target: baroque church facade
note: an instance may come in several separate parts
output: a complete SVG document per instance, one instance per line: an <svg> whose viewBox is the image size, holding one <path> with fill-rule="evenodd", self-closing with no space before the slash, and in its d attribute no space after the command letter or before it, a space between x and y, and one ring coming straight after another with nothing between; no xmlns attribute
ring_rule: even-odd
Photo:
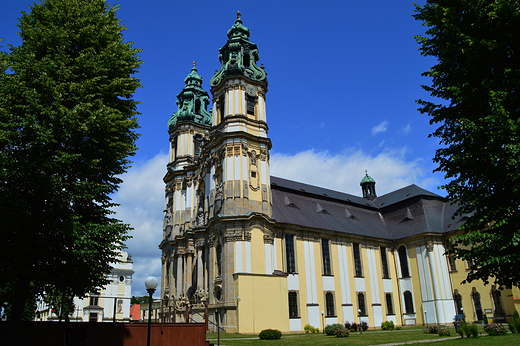
<svg viewBox="0 0 520 346"><path fill-rule="evenodd" d="M478 283L460 285L468 265L444 256L450 238L465 221L464 217L452 218L456 208L439 196L414 185L380 196L376 195L375 182L368 174L361 180L361 197L270 176L269 155L271 144L268 134L266 107L267 77L263 64L258 67L259 53L257 45L249 41L250 32L239 16L227 34L228 40L219 52L220 69L210 79L211 97L202 87L202 78L198 73L195 64L185 80L185 86L177 96L177 110L168 122L170 153L165 178L165 216L163 226L161 295L166 306L181 312L189 305L192 311L201 311L207 301L211 320L229 332L257 333L266 328L275 328L285 332L302 332L306 324L322 329L327 324L365 321L372 327L379 327L383 321L392 321L397 325L451 323L455 314L464 314L467 321L481 321L485 313L490 320L505 318L518 308L518 289L501 290Z"/></svg>

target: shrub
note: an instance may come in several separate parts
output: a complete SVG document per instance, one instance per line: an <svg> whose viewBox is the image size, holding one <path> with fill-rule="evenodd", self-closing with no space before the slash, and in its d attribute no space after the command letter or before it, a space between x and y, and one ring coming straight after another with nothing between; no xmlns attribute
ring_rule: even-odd
<svg viewBox="0 0 520 346"><path fill-rule="evenodd" d="M445 327L439 327L438 330L438 335L441 336L450 336L451 334L449 328L448 328L444 326Z"/></svg>
<svg viewBox="0 0 520 346"><path fill-rule="evenodd" d="M398 330L402 330L403 327L401 326L396 326L395 329Z"/></svg>
<svg viewBox="0 0 520 346"><path fill-rule="evenodd" d="M367 322L365 321L361 321L360 325L359 323L359 329L363 331L364 331L368 330L369 326Z"/></svg>
<svg viewBox="0 0 520 346"><path fill-rule="evenodd" d="M337 337L348 337L350 332L349 331L348 329L347 329L342 326L342 327L335 330L334 335Z"/></svg>
<svg viewBox="0 0 520 346"><path fill-rule="evenodd" d="M345 321L345 322L344 324L346 329L350 331L352 328L352 326L350 322L349 321Z"/></svg>
<svg viewBox="0 0 520 346"><path fill-rule="evenodd" d="M432 325L425 328L424 333L427 334L438 334L441 327L436 325Z"/></svg>
<svg viewBox="0 0 520 346"><path fill-rule="evenodd" d="M386 321L381 324L381 329L384 330L394 330L394 326L395 328L393 321Z"/></svg>
<svg viewBox="0 0 520 346"><path fill-rule="evenodd" d="M475 325L471 325L469 326L468 327L468 335L466 336L478 337L479 332L478 331L478 327Z"/></svg>
<svg viewBox="0 0 520 346"><path fill-rule="evenodd" d="M468 338L469 336L469 332L467 323L464 321L462 321L459 327L459 331L458 332L461 337L464 337L465 334Z"/></svg>
<svg viewBox="0 0 520 346"><path fill-rule="evenodd" d="M341 324L333 324L331 325L327 325L324 330L325 334L330 335L335 335L335 331L339 329L345 329L345 327Z"/></svg>
<svg viewBox="0 0 520 346"><path fill-rule="evenodd" d="M280 339L282 335L282 334L279 330L275 329L264 329L266 330L262 330L259 335L259 338L263 340L269 340Z"/></svg>
<svg viewBox="0 0 520 346"><path fill-rule="evenodd" d="M513 316L513 320L512 321L508 323L509 329L512 333L520 333L520 317L517 311L515 311Z"/></svg>
<svg viewBox="0 0 520 346"><path fill-rule="evenodd" d="M356 332L358 331L358 327L359 328L357 323L355 322L354 321L351 325L351 326L350 330Z"/></svg>
<svg viewBox="0 0 520 346"><path fill-rule="evenodd" d="M497 323L490 323L492 324L488 324L484 325L484 330L490 335L494 336L503 335L507 333L507 331L506 327L501 324Z"/></svg>
<svg viewBox="0 0 520 346"><path fill-rule="evenodd" d="M305 334L306 333L315 333L319 332L319 328L316 328L308 324L307 323L304 327Z"/></svg>
<svg viewBox="0 0 520 346"><path fill-rule="evenodd" d="M488 324L488 319L486 314L484 314L483 319L484 324Z"/></svg>

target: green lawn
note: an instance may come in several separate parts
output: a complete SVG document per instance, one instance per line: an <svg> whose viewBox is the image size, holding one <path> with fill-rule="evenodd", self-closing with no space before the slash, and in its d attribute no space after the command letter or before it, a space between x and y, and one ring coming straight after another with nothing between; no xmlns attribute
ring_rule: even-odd
<svg viewBox="0 0 520 346"><path fill-rule="evenodd" d="M225 346L252 345L285 345L289 346L322 345L328 346L339 345L379 345L393 343L403 343L422 340L432 340L432 342L421 343L418 345L459 346L471 346L488 345L499 346L520 345L520 334L511 334L493 337L489 336L481 336L477 338L467 338L461 339L454 329L451 329L452 333L448 340L435 334L423 334L423 327L410 327L402 330L386 331L367 331L362 334L358 333L351 333L349 337L343 338L339 338L322 334L284 334L280 340L260 340L257 335L249 335L221 333L220 338L220 345ZM217 333L207 333L207 340L217 345Z"/></svg>

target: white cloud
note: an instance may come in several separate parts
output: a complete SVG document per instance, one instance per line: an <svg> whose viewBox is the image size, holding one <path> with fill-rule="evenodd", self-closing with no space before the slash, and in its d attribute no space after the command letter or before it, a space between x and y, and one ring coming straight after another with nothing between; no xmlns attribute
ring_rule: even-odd
<svg viewBox="0 0 520 346"><path fill-rule="evenodd" d="M410 124L407 124L402 130L402 132L406 135L410 133L412 128Z"/></svg>
<svg viewBox="0 0 520 346"><path fill-rule="evenodd" d="M388 121L384 121L382 122L376 126L372 128L372 135L375 135L379 133L387 131L387 130L389 123Z"/></svg>
<svg viewBox="0 0 520 346"><path fill-rule="evenodd" d="M365 169L376 181L376 190L379 196L412 183L412 173L415 184L433 191L438 182L421 167L425 163L420 159L407 160L407 148L391 149L386 148L373 156L360 150L349 149L339 153L319 152L308 150L291 155L273 152L271 156L271 174L280 177L361 196L361 190L359 183L365 174ZM132 295L139 296L146 295L144 284L146 277L152 275L161 280L161 253L158 246L162 240L162 226L164 203L164 184L162 179L166 172L167 154L161 153L150 160L136 164L122 177L124 181L119 191L113 197L114 201L122 205L116 209L116 217L135 228L129 233L134 237L127 242L128 251L133 257L135 273L133 277Z"/></svg>
<svg viewBox="0 0 520 346"><path fill-rule="evenodd" d="M158 247L162 239L162 226L164 203L164 184L162 180L165 174L168 155L160 152L153 158L144 162L134 164L125 175L121 177L124 181L119 190L113 197L114 202L121 204L115 209L117 218L128 223L135 229L129 232L133 238L126 242L127 250L132 255L135 273L133 277L132 295L147 295L144 285L144 280L149 276L156 276L160 281L161 273L161 252Z"/></svg>
<svg viewBox="0 0 520 346"><path fill-rule="evenodd" d="M435 179L425 176L427 172L421 167L425 163L420 159L406 160L407 147L396 149L386 149L375 155L370 155L360 150L346 150L342 152L333 154L326 151L318 152L311 150L301 152L291 155L280 153L272 153L271 158L271 175L280 177L361 196L361 189L359 183L365 175L365 169L376 181L376 191L379 196L411 184L412 184L412 173L414 183L426 189L432 189L437 185Z"/></svg>

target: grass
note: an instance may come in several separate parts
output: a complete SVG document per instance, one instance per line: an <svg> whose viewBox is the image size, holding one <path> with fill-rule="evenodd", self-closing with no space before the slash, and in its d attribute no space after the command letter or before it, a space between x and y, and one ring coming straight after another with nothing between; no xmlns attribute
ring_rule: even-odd
<svg viewBox="0 0 520 346"><path fill-rule="evenodd" d="M468 338L460 339L459 335L455 332L454 328L450 328L451 334L448 340L435 334L423 334L423 327L409 327L402 330L386 331L374 330L376 331L366 331L361 335L359 332L351 333L349 337L343 338L339 338L322 334L284 334L280 340L260 340L257 335L233 334L221 333L220 338L220 345L227 346L252 345L250 346L260 345L264 346L271 345L299 346L312 345L322 345L326 346L343 345L355 346L356 345L380 345L392 343L403 343L424 340L432 340L432 342L423 342L418 345L453 346L473 346L488 345L499 346L520 345L520 334L510 334L503 336L481 336L477 338ZM207 340L217 345L217 333L207 333Z"/></svg>

